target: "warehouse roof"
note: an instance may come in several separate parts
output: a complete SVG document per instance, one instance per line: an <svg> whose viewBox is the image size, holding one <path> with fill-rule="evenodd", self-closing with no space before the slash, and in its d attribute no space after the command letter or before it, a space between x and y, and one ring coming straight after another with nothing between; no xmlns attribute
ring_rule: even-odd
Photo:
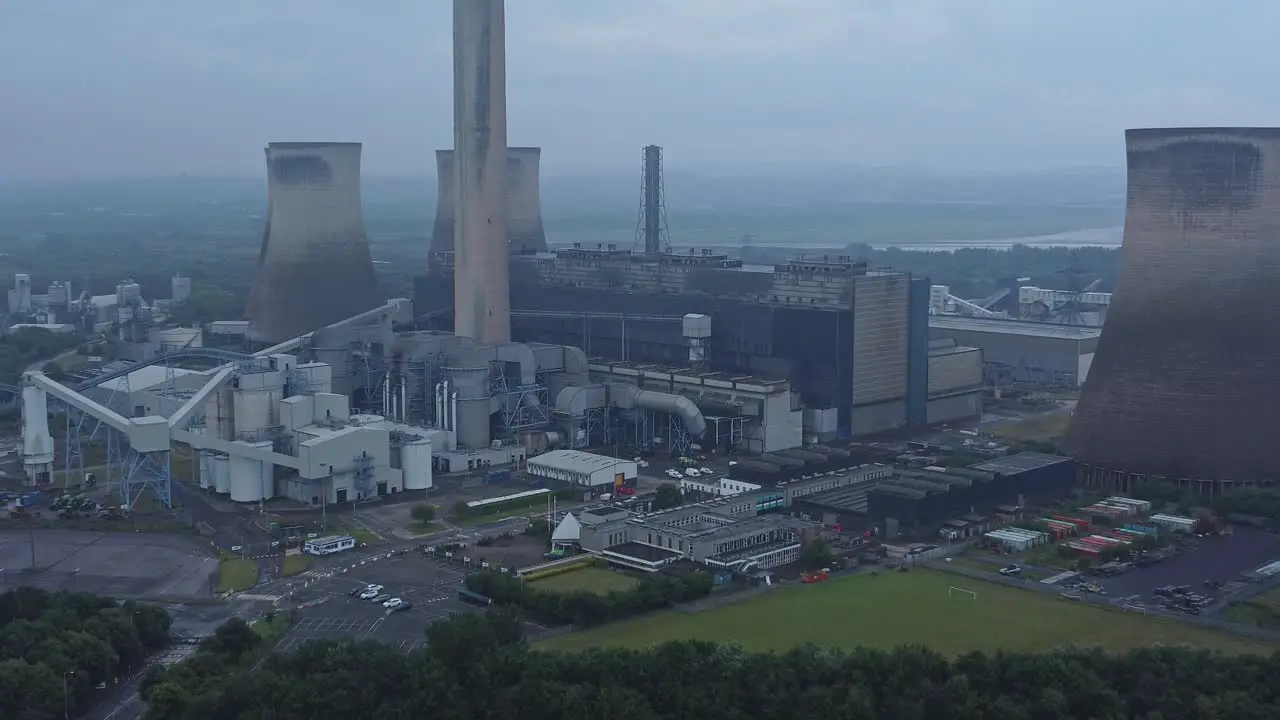
<svg viewBox="0 0 1280 720"><path fill-rule="evenodd" d="M527 464L531 468L539 467L571 473L590 474L601 469L608 468L621 463L632 462L627 460L574 450L554 450L530 459Z"/></svg>
<svg viewBox="0 0 1280 720"><path fill-rule="evenodd" d="M1083 340L1097 338L1101 335L1101 328L994 318L982 318L942 315L934 315L929 317L929 327L933 329L980 332L1040 337L1071 340Z"/></svg>
<svg viewBox="0 0 1280 720"><path fill-rule="evenodd" d="M1055 455L1031 452L1024 452L990 460L970 466L975 469L1007 475L1032 470L1070 460L1068 458Z"/></svg>

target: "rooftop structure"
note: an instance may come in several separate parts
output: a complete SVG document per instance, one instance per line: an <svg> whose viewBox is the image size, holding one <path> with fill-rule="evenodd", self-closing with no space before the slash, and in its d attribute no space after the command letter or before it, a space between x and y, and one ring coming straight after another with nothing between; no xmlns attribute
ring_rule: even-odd
<svg viewBox="0 0 1280 720"><path fill-rule="evenodd" d="M1278 479L1273 438L1280 426L1272 391L1280 381L1280 336L1272 330L1280 323L1280 288L1275 279L1280 266L1280 241L1275 232L1280 205L1280 128L1171 128L1127 130L1128 189L1122 264L1108 320L1069 430L1069 445L1091 481L1122 492L1131 481L1153 478L1183 479L1208 498L1236 484L1270 483Z"/></svg>
<svg viewBox="0 0 1280 720"><path fill-rule="evenodd" d="M269 144L265 151L268 174L268 215L256 275L246 310L249 339L262 342L282 342L377 307L382 303L363 222L360 188L360 143L286 142Z"/></svg>

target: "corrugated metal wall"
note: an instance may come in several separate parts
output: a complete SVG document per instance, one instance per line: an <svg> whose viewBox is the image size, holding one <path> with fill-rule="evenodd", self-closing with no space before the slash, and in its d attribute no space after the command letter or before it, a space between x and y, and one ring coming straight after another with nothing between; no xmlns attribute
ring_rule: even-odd
<svg viewBox="0 0 1280 720"><path fill-rule="evenodd" d="M983 351L973 348L931 356L929 360L928 393L930 398L958 390L979 387L983 384Z"/></svg>

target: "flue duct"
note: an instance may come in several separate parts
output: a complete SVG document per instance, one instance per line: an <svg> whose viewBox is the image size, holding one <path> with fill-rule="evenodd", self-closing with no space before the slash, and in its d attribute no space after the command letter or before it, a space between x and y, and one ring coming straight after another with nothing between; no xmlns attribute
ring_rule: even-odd
<svg viewBox="0 0 1280 720"><path fill-rule="evenodd" d="M454 0L454 186L457 209L454 245L455 250L454 333L488 345L510 342L510 297L506 218L506 159L505 24L503 0Z"/></svg>
<svg viewBox="0 0 1280 720"><path fill-rule="evenodd" d="M268 173L268 214L257 273L246 310L249 339L264 342L282 342L377 307L384 301L378 288L362 216L360 184L361 143L287 142L269 144L265 151Z"/></svg>

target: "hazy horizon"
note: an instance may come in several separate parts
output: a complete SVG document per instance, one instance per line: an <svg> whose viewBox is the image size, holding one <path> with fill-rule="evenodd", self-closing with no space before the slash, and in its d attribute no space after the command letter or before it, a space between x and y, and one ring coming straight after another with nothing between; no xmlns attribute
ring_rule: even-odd
<svg viewBox="0 0 1280 720"><path fill-rule="evenodd" d="M1233 3L1081 0L1051 3L921 0L665 0L633 1L543 0L507 3L509 144L542 146L544 176L632 173L644 144L664 145L668 169L735 174L746 168L841 166L990 174L1078 167L1120 168L1125 127L1258 124L1280 114L1280 98L1261 92L1279 60L1263 51L1280 7L1254 0ZM212 5L144 0L106 4L89 0L0 4L0 96L8 100L0 126L0 178L17 179L259 176L266 142L312 139L363 141L367 177L430 176L436 148L452 146L451 3L389 0L367 8L338 0L228 0Z"/></svg>

